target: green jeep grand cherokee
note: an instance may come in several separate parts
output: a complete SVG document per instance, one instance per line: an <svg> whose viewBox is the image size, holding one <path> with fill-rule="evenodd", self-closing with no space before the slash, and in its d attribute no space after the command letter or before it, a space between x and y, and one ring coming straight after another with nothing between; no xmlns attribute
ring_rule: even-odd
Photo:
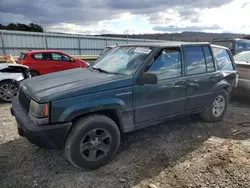
<svg viewBox="0 0 250 188"><path fill-rule="evenodd" d="M84 169L96 169L108 163L115 155L119 147L121 134L165 121L170 118L182 115L187 115L200 113L201 117L210 122L220 121L224 115L228 105L230 92L237 84L237 73L231 53L225 48L217 46L212 46L208 43L179 43L170 42L163 44L150 44L118 46L97 60L93 66L54 73L29 79L21 83L18 97L13 100L11 110L16 119L19 134L38 146L45 148L64 148L67 159L75 166Z"/></svg>

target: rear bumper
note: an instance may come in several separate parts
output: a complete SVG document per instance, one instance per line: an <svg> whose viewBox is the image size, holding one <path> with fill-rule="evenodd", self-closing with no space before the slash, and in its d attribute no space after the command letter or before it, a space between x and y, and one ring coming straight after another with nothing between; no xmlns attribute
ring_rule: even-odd
<svg viewBox="0 0 250 188"><path fill-rule="evenodd" d="M250 80L244 79L239 79L238 84L238 86L237 87L233 89L233 94L238 95L250 96Z"/></svg>
<svg viewBox="0 0 250 188"><path fill-rule="evenodd" d="M11 113L15 118L17 123L17 127L19 135L24 137L26 138L32 143L38 146L39 147L49 149L59 149L64 147L65 140L72 124L71 122L67 123L59 124L37 125L31 120L27 113L25 113L20 104L17 98L15 97L12 101Z"/></svg>

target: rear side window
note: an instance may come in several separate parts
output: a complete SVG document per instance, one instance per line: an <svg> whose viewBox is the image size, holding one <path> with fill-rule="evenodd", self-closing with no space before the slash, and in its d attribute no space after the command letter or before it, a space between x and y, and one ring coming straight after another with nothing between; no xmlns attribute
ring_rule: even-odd
<svg viewBox="0 0 250 188"><path fill-rule="evenodd" d="M207 46L203 46L203 49L205 57L207 68L207 72L211 72L215 71L214 63L213 59L212 54L209 47Z"/></svg>
<svg viewBox="0 0 250 188"><path fill-rule="evenodd" d="M43 60L43 56L42 53L37 53L39 54L33 54L32 57L33 58L37 60Z"/></svg>
<svg viewBox="0 0 250 188"><path fill-rule="evenodd" d="M238 42L236 42L236 50L249 50L250 48L250 43Z"/></svg>
<svg viewBox="0 0 250 188"><path fill-rule="evenodd" d="M228 52L226 49L216 48L218 47L214 47L212 48L215 56L215 58L218 64L218 69L221 70L234 70L232 62Z"/></svg>
<svg viewBox="0 0 250 188"><path fill-rule="evenodd" d="M185 47L184 50L186 58L186 73L187 75L191 75L205 73L206 71L206 65L203 51L202 47L190 46L189 47Z"/></svg>

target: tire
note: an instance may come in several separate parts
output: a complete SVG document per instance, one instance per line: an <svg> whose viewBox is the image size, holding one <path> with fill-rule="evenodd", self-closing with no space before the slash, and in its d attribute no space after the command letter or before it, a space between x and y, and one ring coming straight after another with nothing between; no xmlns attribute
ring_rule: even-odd
<svg viewBox="0 0 250 188"><path fill-rule="evenodd" d="M40 75L40 73L34 70L32 70L30 71L31 77L35 77Z"/></svg>
<svg viewBox="0 0 250 188"><path fill-rule="evenodd" d="M15 96L17 96L19 90L19 86L18 82L17 82L13 80L4 80L6 81L1 81L0 84L0 101L7 103L10 103Z"/></svg>
<svg viewBox="0 0 250 188"><path fill-rule="evenodd" d="M104 165L106 165L109 161L113 159L119 148L120 144L120 132L118 127L113 120L103 115L91 115L86 117L79 120L73 124L73 127L68 136L66 140L65 147L65 154L68 161L75 166L81 169L88 170L92 170L97 169Z"/></svg>
<svg viewBox="0 0 250 188"><path fill-rule="evenodd" d="M212 103L209 106L205 111L200 114L203 120L210 122L218 122L222 120L227 110L228 105L229 101L229 93L222 89L217 93L213 99ZM223 106L222 104L224 99L224 105L223 110L221 107ZM222 101L219 103L218 105L218 101ZM214 108L217 107L217 110ZM217 112L217 113L215 112L216 110Z"/></svg>

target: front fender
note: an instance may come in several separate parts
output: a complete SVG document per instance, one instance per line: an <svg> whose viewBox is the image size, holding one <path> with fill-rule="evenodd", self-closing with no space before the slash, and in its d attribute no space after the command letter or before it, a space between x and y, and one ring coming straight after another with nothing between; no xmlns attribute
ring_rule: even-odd
<svg viewBox="0 0 250 188"><path fill-rule="evenodd" d="M13 80L17 82L18 82L24 79L23 75L21 74L23 73L13 73L5 72L1 72L0 77L0 81L7 80Z"/></svg>
<svg viewBox="0 0 250 188"><path fill-rule="evenodd" d="M81 115L88 113L93 112L110 109L122 110L125 109L125 104L121 99L117 98L106 98L104 99L89 100L81 99L73 99L73 101L64 101L62 102L63 106L57 103L53 103L53 110L54 114L52 114L52 121L63 122L69 122L73 120L75 118Z"/></svg>

